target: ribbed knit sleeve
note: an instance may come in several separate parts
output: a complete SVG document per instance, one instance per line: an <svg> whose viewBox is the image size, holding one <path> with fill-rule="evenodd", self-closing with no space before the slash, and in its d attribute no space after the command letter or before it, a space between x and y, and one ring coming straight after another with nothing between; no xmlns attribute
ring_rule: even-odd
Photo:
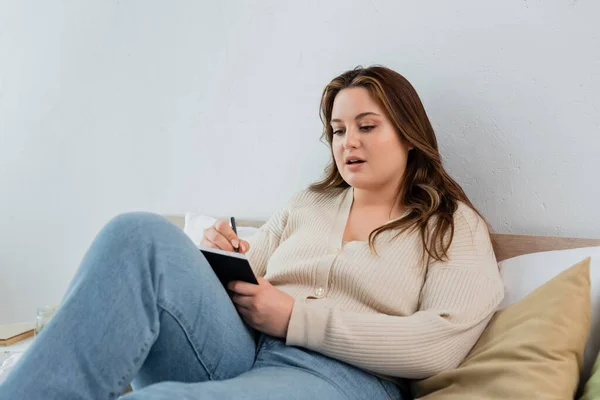
<svg viewBox="0 0 600 400"><path fill-rule="evenodd" d="M449 261L432 263L428 267L421 293L418 310L413 315L401 316L378 313L349 311L339 307L329 306L327 302L309 299L296 299L288 328L286 344L308 348L373 372L390 376L419 379L431 376L443 370L455 367L463 360L480 336L503 297L503 286L486 225L477 214L464 205L454 214L455 232L449 251ZM389 287L381 286L378 296L387 296ZM402 296L402 292L390 295Z"/></svg>
<svg viewBox="0 0 600 400"><path fill-rule="evenodd" d="M247 254L248 260L255 275L262 278L266 273L268 261L273 253L279 245L282 235L287 223L290 209L292 209L300 194L297 194L289 200L263 224L256 234L249 239L250 249Z"/></svg>

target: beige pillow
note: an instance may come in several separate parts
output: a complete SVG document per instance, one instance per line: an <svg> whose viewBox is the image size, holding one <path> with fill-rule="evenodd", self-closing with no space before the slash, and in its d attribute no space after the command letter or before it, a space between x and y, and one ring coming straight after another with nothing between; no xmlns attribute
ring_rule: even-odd
<svg viewBox="0 0 600 400"><path fill-rule="evenodd" d="M521 300L496 313L477 343L459 367L413 384L416 398L428 400L443 399L509 399L513 400L526 399L573 399L583 364L583 353L590 329L590 285L589 268L589 257L551 279Z"/></svg>

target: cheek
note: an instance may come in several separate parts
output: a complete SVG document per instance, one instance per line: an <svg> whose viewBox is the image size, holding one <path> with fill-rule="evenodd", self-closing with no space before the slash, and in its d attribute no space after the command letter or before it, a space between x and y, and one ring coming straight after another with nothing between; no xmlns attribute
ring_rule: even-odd
<svg viewBox="0 0 600 400"><path fill-rule="evenodd" d="M339 141L334 139L332 143L332 149L336 164L341 164L339 163L343 161L343 147Z"/></svg>
<svg viewBox="0 0 600 400"><path fill-rule="evenodd" d="M405 168L408 155L408 148L396 138L388 138L387 140L383 140L377 143L377 152L382 156L381 159L384 167L396 170Z"/></svg>

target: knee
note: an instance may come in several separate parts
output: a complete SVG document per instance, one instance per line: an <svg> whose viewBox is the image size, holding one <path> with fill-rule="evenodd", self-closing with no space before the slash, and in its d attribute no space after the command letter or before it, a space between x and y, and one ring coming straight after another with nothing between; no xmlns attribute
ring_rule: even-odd
<svg viewBox="0 0 600 400"><path fill-rule="evenodd" d="M129 230L133 229L135 230L149 226L151 226L168 222L165 218L157 214L146 212L128 212L126 213L120 214L114 217L108 222L107 226L120 230Z"/></svg>
<svg viewBox="0 0 600 400"><path fill-rule="evenodd" d="M137 242L141 240L150 238L159 235L164 231L171 231L175 226L162 216L156 214L145 212L128 212L113 217L106 225L103 230L104 233L117 239L122 242Z"/></svg>

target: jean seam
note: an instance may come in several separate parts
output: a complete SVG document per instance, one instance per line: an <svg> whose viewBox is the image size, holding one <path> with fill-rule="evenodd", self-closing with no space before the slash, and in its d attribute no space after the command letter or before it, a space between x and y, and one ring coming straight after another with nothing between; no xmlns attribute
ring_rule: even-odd
<svg viewBox="0 0 600 400"><path fill-rule="evenodd" d="M382 379L378 377L376 377L376 378L383 387L386 392L388 396L389 400L393 400L397 399L396 394L397 393L393 393L391 389L387 386L385 381ZM397 385L392 382L388 382L392 384L394 384L397 388Z"/></svg>
<svg viewBox="0 0 600 400"><path fill-rule="evenodd" d="M136 366L141 359L141 355L145 353L149 349L150 345L158 336L158 335L153 329L149 329L152 337L149 339L145 340L143 344L137 354L133 360L133 365ZM132 370L131 366L127 369L127 373L121 377L117 383L118 390L109 393L109 399L115 399L122 395L122 393L125 388L125 378L132 373L133 369Z"/></svg>
<svg viewBox="0 0 600 400"><path fill-rule="evenodd" d="M263 345L265 340L265 336L263 333L259 333L257 336L255 354L255 363L258 358L258 356Z"/></svg>
<svg viewBox="0 0 600 400"><path fill-rule="evenodd" d="M382 382L380 382L388 396L388 399L390 400L394 400L395 398L394 396L395 394L396 393L392 393L390 389Z"/></svg>
<svg viewBox="0 0 600 400"><path fill-rule="evenodd" d="M277 346L278 343L272 340L269 339L271 339L268 335L264 334L262 334L262 341L258 347L257 345L257 349L269 350Z"/></svg>
<svg viewBox="0 0 600 400"><path fill-rule="evenodd" d="M191 330L186 325L180 315L180 313L171 310L168 308L172 308L176 309L173 304L168 302L160 301L157 303L158 307L168 314L178 323L195 354L198 361L204 369L208 375L208 379L212 381L214 378L212 371L209 369L202 356L194 344L193 336L190 332Z"/></svg>

